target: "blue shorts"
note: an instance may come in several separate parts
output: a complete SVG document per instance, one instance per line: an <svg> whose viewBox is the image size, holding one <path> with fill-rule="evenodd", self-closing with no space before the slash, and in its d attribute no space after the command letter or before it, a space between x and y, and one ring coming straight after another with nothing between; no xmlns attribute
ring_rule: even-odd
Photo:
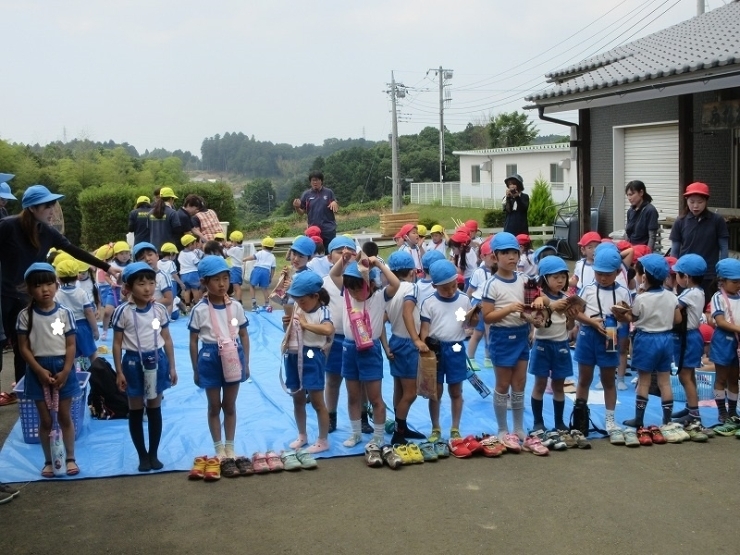
<svg viewBox="0 0 740 555"><path fill-rule="evenodd" d="M109 287L104 298L101 295L101 303L104 306L110 306L115 307L119 306L120 302L121 288L119 287Z"/></svg>
<svg viewBox="0 0 740 555"><path fill-rule="evenodd" d="M143 397L144 393L144 378L140 354L136 351L127 351L124 352L122 359L122 370L127 383L126 394L129 397ZM169 374L170 365L163 348L159 348L157 351L157 391L159 395L171 386Z"/></svg>
<svg viewBox="0 0 740 555"><path fill-rule="evenodd" d="M97 352L97 347L93 335L93 333L88 321L85 319L75 321L76 329L75 331L76 347L75 357L89 357Z"/></svg>
<svg viewBox="0 0 740 555"><path fill-rule="evenodd" d="M437 384L445 383L452 385L460 383L466 379L467 375L467 369L466 350L463 341L453 342L440 341L440 351L437 356ZM458 345L461 347L456 351L452 346Z"/></svg>
<svg viewBox="0 0 740 555"><path fill-rule="evenodd" d="M573 375L573 368L571 355L568 341L554 341L550 340L536 339L532 349L528 372L534 376L543 377L549 377L556 381Z"/></svg>
<svg viewBox="0 0 740 555"><path fill-rule="evenodd" d="M589 366L599 366L601 369L606 368L616 368L619 364L619 352L606 352L605 347L606 338L597 330L591 326L586 324L580 324L575 351L573 358L577 363Z"/></svg>
<svg viewBox="0 0 740 555"><path fill-rule="evenodd" d="M698 329L695 329L687 331L684 353L683 368L697 368L701 367L701 360L704 350L704 342L701 334ZM675 365L679 364L681 352L681 343L679 334L673 334L673 358Z"/></svg>
<svg viewBox="0 0 740 555"><path fill-rule="evenodd" d="M96 283L96 286L98 290L99 302L101 306L105 306L106 301L108 296L110 292L111 286L107 283L100 284Z"/></svg>
<svg viewBox="0 0 740 555"><path fill-rule="evenodd" d="M303 369L302 382L299 378L298 371L298 354L286 354L285 359L286 387L293 392L297 391L301 388L310 391L323 391L325 386L325 367L326 367L324 355L320 348L316 347L309 347L303 346ZM310 358L307 354L309 350L314 352Z"/></svg>
<svg viewBox="0 0 740 555"><path fill-rule="evenodd" d="M393 359L389 359L390 372L393 377L404 379L416 379L418 371L419 357L419 353L418 349L410 338L403 338L398 336L392 335L389 340L389 348L393 355Z"/></svg>
<svg viewBox="0 0 740 555"><path fill-rule="evenodd" d="M709 359L716 364L723 366L729 366L738 365L738 358L737 351L738 345L735 333L728 333L717 327L713 333L710 345L710 350Z"/></svg>
<svg viewBox="0 0 740 555"><path fill-rule="evenodd" d="M327 373L341 375L342 370L343 344L345 337L341 334L335 334L331 347L325 369Z"/></svg>
<svg viewBox="0 0 740 555"><path fill-rule="evenodd" d="M252 271L250 278L250 284L252 287L265 288L269 287L270 283L270 270L266 268L262 267L255 267Z"/></svg>
<svg viewBox="0 0 740 555"><path fill-rule="evenodd" d="M201 348L198 354L198 367L199 387L204 388L220 388L236 384L240 382L230 382L228 384L224 379L222 365L216 343L204 343ZM243 359L244 355L242 345L238 343L238 352L239 356L242 361L242 374L240 383L246 381L246 370L243 363Z"/></svg>
<svg viewBox="0 0 740 555"><path fill-rule="evenodd" d="M232 266L229 271L230 275L230 283L237 285L242 285L243 281L242 268L240 267L236 267Z"/></svg>
<svg viewBox="0 0 740 555"><path fill-rule="evenodd" d="M638 329L633 339L633 347L631 363L631 367L640 372L670 372L673 360L673 335L671 331L659 332L649 332Z"/></svg>
<svg viewBox="0 0 740 555"><path fill-rule="evenodd" d="M197 271L192 272L182 273L180 277L187 291L200 289L200 281L199 276Z"/></svg>
<svg viewBox="0 0 740 555"><path fill-rule="evenodd" d="M368 381L382 380L383 376L383 361L381 344L379 340L375 339L373 347L362 351L357 350L354 340L345 338L342 345L343 350L342 365L342 377L349 380Z"/></svg>
<svg viewBox="0 0 740 555"><path fill-rule="evenodd" d="M23 397L37 401L44 401L44 393L42 387L36 374L30 367L26 366ZM41 366L49 371L54 375L58 374L63 370L64 366L65 356L57 356L53 357L35 357L35 359ZM59 390L59 398L62 399L72 398L80 393L80 387L73 368L63 388Z"/></svg>
<svg viewBox="0 0 740 555"><path fill-rule="evenodd" d="M627 322L619 322L617 329L617 335L618 339L628 338L630 334L630 324Z"/></svg>
<svg viewBox="0 0 740 555"><path fill-rule="evenodd" d="M475 328L475 331L485 332L485 326L484 317L481 309L478 314L478 322ZM473 300L472 305L474 307L477 305L479 305L481 301L475 300Z"/></svg>
<svg viewBox="0 0 740 555"><path fill-rule="evenodd" d="M489 328L489 356L494 366L507 367L514 367L519 360L528 361L530 356L529 335L529 325L513 327L504 327L491 325Z"/></svg>

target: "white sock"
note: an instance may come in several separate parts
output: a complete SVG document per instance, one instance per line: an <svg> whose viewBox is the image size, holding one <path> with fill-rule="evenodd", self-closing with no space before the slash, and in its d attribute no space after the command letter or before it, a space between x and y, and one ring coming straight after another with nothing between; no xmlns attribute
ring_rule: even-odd
<svg viewBox="0 0 740 555"><path fill-rule="evenodd" d="M372 441L378 444L379 446L385 443L384 435L385 435L385 423L378 424L374 423L374 433Z"/></svg>
<svg viewBox="0 0 740 555"><path fill-rule="evenodd" d="M235 458L234 441L226 441L225 444L225 456L229 458Z"/></svg>
<svg viewBox="0 0 740 555"><path fill-rule="evenodd" d="M605 421L607 430L613 429L613 428L617 427L615 420L615 410L605 409Z"/></svg>
<svg viewBox="0 0 740 555"><path fill-rule="evenodd" d="M498 426L498 435L501 436L508 433L507 410L508 395L499 393L494 390L494 398L493 402L494 406L494 411Z"/></svg>
<svg viewBox="0 0 740 555"><path fill-rule="evenodd" d="M217 457L221 458L225 456L225 447L222 441L214 441L213 443L215 452Z"/></svg>

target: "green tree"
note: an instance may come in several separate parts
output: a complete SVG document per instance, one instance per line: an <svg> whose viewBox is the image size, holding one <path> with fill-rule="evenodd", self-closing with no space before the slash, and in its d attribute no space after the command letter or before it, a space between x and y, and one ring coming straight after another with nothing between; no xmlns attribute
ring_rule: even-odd
<svg viewBox="0 0 740 555"><path fill-rule="evenodd" d="M269 179L259 178L247 184L238 203L238 209L245 218L249 215L263 218L267 216L276 208L275 193L272 183Z"/></svg>
<svg viewBox="0 0 740 555"><path fill-rule="evenodd" d="M528 221L529 225L534 226L550 225L554 222L557 210L551 193L551 189L550 185L541 174L535 180L531 193L528 211Z"/></svg>
<svg viewBox="0 0 740 555"><path fill-rule="evenodd" d="M488 125L488 134L491 148L499 148L529 145L538 135L538 131L532 122L528 120L528 115L515 111L510 113L501 113L494 117Z"/></svg>

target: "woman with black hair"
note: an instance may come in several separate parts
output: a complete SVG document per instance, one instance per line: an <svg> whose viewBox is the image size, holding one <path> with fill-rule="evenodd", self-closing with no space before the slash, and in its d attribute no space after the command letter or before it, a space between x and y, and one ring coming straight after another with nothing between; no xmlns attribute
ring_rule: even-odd
<svg viewBox="0 0 740 555"><path fill-rule="evenodd" d="M156 200L152 209L149 214L149 242L159 250L162 245L168 242L178 244L182 235L179 217L174 208L174 201L177 197L171 187L164 187L160 189L160 195Z"/></svg>
<svg viewBox="0 0 740 555"><path fill-rule="evenodd" d="M529 196L523 192L524 189L522 177L517 174L513 174L505 179L506 191L506 195L503 201L503 209L505 213L504 231L516 236L520 234L528 234L528 216Z"/></svg>
<svg viewBox="0 0 740 555"><path fill-rule="evenodd" d="M625 230L626 238L632 245L647 245L651 250L655 251L657 233L659 228L658 219L658 212L652 203L652 197L647 193L645 184L637 179L628 183L625 188L625 193L630 204L628 211Z"/></svg>

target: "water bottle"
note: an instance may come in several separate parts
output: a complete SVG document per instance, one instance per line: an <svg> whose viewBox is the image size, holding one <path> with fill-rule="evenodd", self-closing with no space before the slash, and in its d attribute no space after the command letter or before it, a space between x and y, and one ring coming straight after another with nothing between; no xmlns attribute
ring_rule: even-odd
<svg viewBox="0 0 740 555"><path fill-rule="evenodd" d="M469 382L478 392L482 398L486 398L491 393L489 389L478 376L478 375L469 368L467 371L467 378Z"/></svg>
<svg viewBox="0 0 740 555"><path fill-rule="evenodd" d="M606 352L617 352L618 343L617 342L617 321L615 316L611 314L607 314L604 319L606 334L605 348Z"/></svg>

